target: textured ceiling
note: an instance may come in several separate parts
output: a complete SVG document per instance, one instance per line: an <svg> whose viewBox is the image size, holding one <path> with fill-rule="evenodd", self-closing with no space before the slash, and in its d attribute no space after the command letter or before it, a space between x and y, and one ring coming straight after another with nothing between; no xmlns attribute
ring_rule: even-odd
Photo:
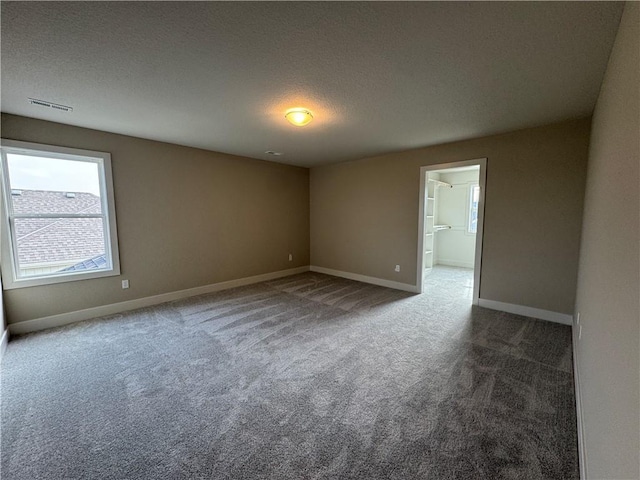
<svg viewBox="0 0 640 480"><path fill-rule="evenodd" d="M42 119L302 166L325 164L533 126L590 114L594 107L622 9L622 3L601 2L536 3L432 2L214 2L2 2L1 59L2 111ZM284 110L297 106L308 107L316 119L306 127L293 127L284 120ZM74 107L73 112L66 113L28 104L28 96ZM284 153L279 157L266 156L267 149Z"/></svg>

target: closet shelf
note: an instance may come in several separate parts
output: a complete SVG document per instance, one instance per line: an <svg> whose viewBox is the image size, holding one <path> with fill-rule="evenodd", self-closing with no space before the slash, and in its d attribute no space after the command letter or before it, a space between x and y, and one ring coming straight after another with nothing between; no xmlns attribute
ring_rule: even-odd
<svg viewBox="0 0 640 480"><path fill-rule="evenodd" d="M437 187L442 187L453 188L453 185L439 180L433 179L428 179L428 182L432 182L436 184L434 185Z"/></svg>

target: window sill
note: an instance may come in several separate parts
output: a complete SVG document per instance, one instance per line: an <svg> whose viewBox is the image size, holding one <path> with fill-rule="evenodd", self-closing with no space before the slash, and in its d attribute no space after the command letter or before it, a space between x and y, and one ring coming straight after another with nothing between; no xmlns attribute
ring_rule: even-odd
<svg viewBox="0 0 640 480"><path fill-rule="evenodd" d="M17 280L12 278L5 278L8 276L3 274L3 289L8 290L33 287L43 286L63 283L93 279L120 275L120 270L115 268L114 269L91 272L81 272L62 275L21 279Z"/></svg>

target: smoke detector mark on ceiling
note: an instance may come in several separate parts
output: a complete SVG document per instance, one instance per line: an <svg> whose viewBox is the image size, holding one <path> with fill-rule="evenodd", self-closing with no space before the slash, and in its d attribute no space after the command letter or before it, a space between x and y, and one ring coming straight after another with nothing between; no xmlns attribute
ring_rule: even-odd
<svg viewBox="0 0 640 480"><path fill-rule="evenodd" d="M62 105L53 103L47 101L31 98L27 98L30 104L58 110L66 112L72 112L73 108L69 106Z"/></svg>

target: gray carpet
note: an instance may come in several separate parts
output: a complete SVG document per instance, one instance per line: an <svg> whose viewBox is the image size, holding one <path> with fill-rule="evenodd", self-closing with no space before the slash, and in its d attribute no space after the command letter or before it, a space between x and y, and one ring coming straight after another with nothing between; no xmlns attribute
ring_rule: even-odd
<svg viewBox="0 0 640 480"><path fill-rule="evenodd" d="M1 473L3 479L330 479L578 479L570 327L470 306L470 272L463 269L440 268L429 277L426 294L415 295L314 273L308 273L19 337L10 341L1 369Z"/></svg>

